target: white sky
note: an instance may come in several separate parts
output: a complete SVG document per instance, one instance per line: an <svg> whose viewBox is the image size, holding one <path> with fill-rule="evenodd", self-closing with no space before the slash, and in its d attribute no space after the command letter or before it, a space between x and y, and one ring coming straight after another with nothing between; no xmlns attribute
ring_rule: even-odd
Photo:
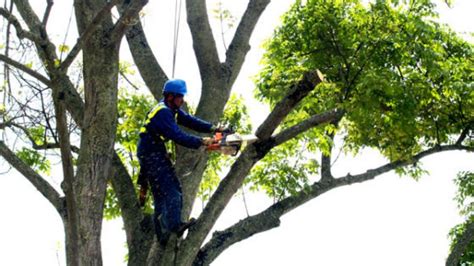
<svg viewBox="0 0 474 266"><path fill-rule="evenodd" d="M474 170L474 156L459 152L452 152L432 156L422 162L431 174L417 182L409 178L386 174L373 181L334 190L325 194L283 217L279 228L255 236L228 249L212 265L331 265L335 266L350 265L427 265L432 266L443 265L448 252L447 234L450 228L461 221L453 200L455 189L452 181L458 170ZM46 200L16 171L12 170L8 174L0 175L0 265L64 265L64 235L60 218ZM171 73L172 13L175 1L151 1L146 8L145 26L149 29L150 42L167 73ZM252 51L248 54L246 62L235 86L236 90L247 98L251 98L253 87L249 77L256 74L261 50L257 49L264 38L270 35L278 17L292 1L275 0L269 6L261 19L252 39ZM103 233L104 265L124 265L123 260L126 250L121 221L105 222ZM180 38L177 71L176 76L187 80L190 87L199 87L199 73L192 63L194 59L184 17ZM442 19L460 32L474 32L474 23L471 13L474 8L474 0L456 0L453 9L442 8ZM358 160L347 160L340 158L336 165L336 175L359 172L383 162L378 155L370 151L364 151ZM232 202L215 229L223 229L246 216L241 197L237 197ZM246 193L250 214L255 214L270 203L263 197ZM60 10L61 25L66 25L71 6L64 1L55 1L55 12ZM234 14L239 15L246 6L240 1L231 1ZM197 102L197 92L187 97L190 101ZM52 36L62 41L62 33ZM221 42L218 38L217 42L221 50ZM75 40L71 36L70 45ZM209 5L217 1L208 1ZM256 118L256 124L262 119Z"/></svg>

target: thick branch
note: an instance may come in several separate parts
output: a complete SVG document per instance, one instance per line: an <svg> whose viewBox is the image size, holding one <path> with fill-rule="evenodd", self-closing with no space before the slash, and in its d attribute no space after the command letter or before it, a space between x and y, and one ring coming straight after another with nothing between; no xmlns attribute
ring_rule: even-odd
<svg viewBox="0 0 474 266"><path fill-rule="evenodd" d="M226 59L225 66L230 70L229 77L229 84L233 84L244 62L246 55L250 49L249 41L253 31L256 25L258 20L265 9L270 2L270 0L251 0L236 30L236 32L228 49L226 55Z"/></svg>
<svg viewBox="0 0 474 266"><path fill-rule="evenodd" d="M6 63L7 64L12 66L28 74L37 79L41 82L47 86L51 86L51 81L46 77L21 63L14 60L2 54L0 54L0 60Z"/></svg>
<svg viewBox="0 0 474 266"><path fill-rule="evenodd" d="M66 70L74 60L79 53L82 49L84 45L87 41L93 34L101 24L102 21L106 19L108 14L109 14L111 9L120 1L118 0L114 0L105 4L105 6L99 11L91 22L81 35L77 41L77 42L68 55L65 60L61 63L60 68L62 70Z"/></svg>
<svg viewBox="0 0 474 266"><path fill-rule="evenodd" d="M280 226L280 217L274 215L275 213L270 209L253 216L250 216L242 220L225 230L221 231L216 231L209 242L200 250L193 264L195 266L199 266L208 265L225 250L232 245L240 241L250 237L257 233L263 232L274 228Z"/></svg>
<svg viewBox="0 0 474 266"><path fill-rule="evenodd" d="M56 209L61 214L63 210L63 201L60 196L58 192L46 181L37 173L21 160L7 147L3 141L0 141L0 153L5 160L19 172L25 176L33 185Z"/></svg>
<svg viewBox="0 0 474 266"><path fill-rule="evenodd" d="M209 22L207 11L206 2L205 0L186 0L187 20L192 36L194 50L201 75L201 79L204 80L217 77L220 64L217 50L215 42Z"/></svg>
<svg viewBox="0 0 474 266"><path fill-rule="evenodd" d="M302 80L291 89L289 94L279 102L276 105L264 122L259 127L256 132L256 136L261 139L266 139L271 136L274 131L293 108L316 87L319 83L323 81L322 74L318 71L314 71L305 74Z"/></svg>
<svg viewBox="0 0 474 266"><path fill-rule="evenodd" d="M159 101L161 97L163 85L168 79L166 75L156 59L144 33L142 25L140 21L135 24L126 32L127 41L135 64L137 66L138 70L146 85L156 100ZM122 14L124 7L120 7L118 11Z"/></svg>
<svg viewBox="0 0 474 266"><path fill-rule="evenodd" d="M119 205L122 212L122 217L127 235L127 242L130 253L129 262L130 265L144 265L154 234L152 223L150 217L145 217L140 209L133 185L132 180L116 152L113 156L113 166L111 173L111 180L114 191L116 193Z"/></svg>
<svg viewBox="0 0 474 266"><path fill-rule="evenodd" d="M460 260L463 254L464 253L471 242L474 241L474 219L470 219L472 220L466 225L466 229L465 230L461 236L455 244L447 260L446 265L447 266L455 266L459 265Z"/></svg>

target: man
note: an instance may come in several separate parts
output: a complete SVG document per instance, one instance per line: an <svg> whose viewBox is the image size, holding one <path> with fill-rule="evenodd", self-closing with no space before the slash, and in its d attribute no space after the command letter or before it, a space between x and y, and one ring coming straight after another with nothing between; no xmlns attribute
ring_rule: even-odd
<svg viewBox="0 0 474 266"><path fill-rule="evenodd" d="M188 114L179 108L183 105L187 89L185 81L178 79L174 79L166 82L163 88L163 100L152 110L148 113L145 124L141 129L137 152L141 169L138 182L142 188L150 185L154 200L154 216L155 230L158 238L162 244L166 243L171 232L177 233L179 237L195 221L185 222L181 220L182 202L182 193L180 184L165 146L166 142L170 140L185 147L196 149L202 146L212 144L212 138L203 138L188 134L179 128L178 124L202 133L223 131L227 129L213 127L211 123L199 119ZM141 190L140 204L144 204L144 195Z"/></svg>

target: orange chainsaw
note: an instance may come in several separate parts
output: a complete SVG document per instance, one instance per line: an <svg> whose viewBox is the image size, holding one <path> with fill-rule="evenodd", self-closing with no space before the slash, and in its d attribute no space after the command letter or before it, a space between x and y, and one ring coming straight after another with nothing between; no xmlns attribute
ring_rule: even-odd
<svg viewBox="0 0 474 266"><path fill-rule="evenodd" d="M253 142L257 140L257 137L253 135L246 135L242 136L236 133L232 132L226 133L228 132L216 132L213 138L213 144L207 146L207 151L214 151L226 155L236 156L244 143L248 144Z"/></svg>

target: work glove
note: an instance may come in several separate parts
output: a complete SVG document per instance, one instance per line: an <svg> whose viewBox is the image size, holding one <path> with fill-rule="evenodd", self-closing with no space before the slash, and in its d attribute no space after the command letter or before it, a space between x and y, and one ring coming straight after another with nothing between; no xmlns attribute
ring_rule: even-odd
<svg viewBox="0 0 474 266"><path fill-rule="evenodd" d="M213 144L214 142L213 138L208 137L204 137L203 139L202 137L202 145L204 146L208 146Z"/></svg>

